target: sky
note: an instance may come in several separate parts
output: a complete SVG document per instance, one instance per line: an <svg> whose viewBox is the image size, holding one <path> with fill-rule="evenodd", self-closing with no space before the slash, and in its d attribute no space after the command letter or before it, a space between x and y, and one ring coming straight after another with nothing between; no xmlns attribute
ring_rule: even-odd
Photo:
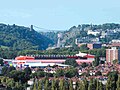
<svg viewBox="0 0 120 90"><path fill-rule="evenodd" d="M39 27L51 30L67 30L71 27L73 26L77 26L80 24L94 24L113 23L120 23L120 0L0 0L0 23L11 24L15 24L17 25L29 27L30 25L34 25Z"/></svg>

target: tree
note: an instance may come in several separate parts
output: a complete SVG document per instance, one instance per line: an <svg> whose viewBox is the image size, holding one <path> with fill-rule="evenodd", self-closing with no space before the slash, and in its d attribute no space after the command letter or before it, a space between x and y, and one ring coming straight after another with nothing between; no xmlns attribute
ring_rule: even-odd
<svg viewBox="0 0 120 90"><path fill-rule="evenodd" d="M59 80L55 80L55 90L59 90Z"/></svg>
<svg viewBox="0 0 120 90"><path fill-rule="evenodd" d="M112 82L110 78L111 77L109 77L106 84L106 90L112 90Z"/></svg>
<svg viewBox="0 0 120 90"><path fill-rule="evenodd" d="M88 90L96 90L97 82L97 80L95 79L91 79L89 83Z"/></svg>
<svg viewBox="0 0 120 90"><path fill-rule="evenodd" d="M84 44L80 46L80 51L87 50L89 50L89 47L88 49L87 44Z"/></svg>
<svg viewBox="0 0 120 90"><path fill-rule="evenodd" d="M15 67L11 66L7 67L8 66L4 66L2 69L2 72L0 72L4 75L8 75L10 71L11 72L13 70L15 70Z"/></svg>
<svg viewBox="0 0 120 90"><path fill-rule="evenodd" d="M26 83L30 78L27 76L26 75L24 71L14 70L10 72L9 73L7 76L14 79L14 81L24 83Z"/></svg>
<svg viewBox="0 0 120 90"><path fill-rule="evenodd" d="M65 64L70 65L74 67L77 67L78 65L76 61L76 59L71 58L67 58L69 59L66 59Z"/></svg>
<svg viewBox="0 0 120 90"><path fill-rule="evenodd" d="M38 81L38 90L42 90L42 82L40 81Z"/></svg>
<svg viewBox="0 0 120 90"><path fill-rule="evenodd" d="M93 79L93 90L96 90L97 86L97 82L98 80L97 79ZM98 83L99 83L99 82L98 81Z"/></svg>
<svg viewBox="0 0 120 90"><path fill-rule="evenodd" d="M99 87L99 81L97 79L97 83L96 90L97 90L101 89Z"/></svg>
<svg viewBox="0 0 120 90"><path fill-rule="evenodd" d="M90 76L89 72L85 72L80 75L82 76L86 76L86 77Z"/></svg>
<svg viewBox="0 0 120 90"><path fill-rule="evenodd" d="M6 80L6 84L8 88L9 87L13 89L15 85L15 83L14 79L7 78L9 79Z"/></svg>
<svg viewBox="0 0 120 90"><path fill-rule="evenodd" d="M68 68L65 72L65 76L69 78L71 78L75 76L78 76L78 72L76 68L70 67L72 68Z"/></svg>
<svg viewBox="0 0 120 90"><path fill-rule="evenodd" d="M3 66L4 65L3 60L4 59L0 58L0 65Z"/></svg>
<svg viewBox="0 0 120 90"><path fill-rule="evenodd" d="M86 90L88 90L88 82L86 78L83 80L83 81L85 89Z"/></svg>
<svg viewBox="0 0 120 90"><path fill-rule="evenodd" d="M69 90L73 90L73 83L71 79L69 82Z"/></svg>
<svg viewBox="0 0 120 90"><path fill-rule="evenodd" d="M76 82L76 89L74 90L80 90L80 80Z"/></svg>
<svg viewBox="0 0 120 90"><path fill-rule="evenodd" d="M8 67L4 66L3 67L1 72L4 76L7 72Z"/></svg>
<svg viewBox="0 0 120 90"><path fill-rule="evenodd" d="M26 67L24 70L24 71L26 75L30 75L32 72L30 68L31 67Z"/></svg>
<svg viewBox="0 0 120 90"><path fill-rule="evenodd" d="M113 64L117 64L118 62L117 58L116 60L113 60Z"/></svg>
<svg viewBox="0 0 120 90"><path fill-rule="evenodd" d="M35 82L34 81L33 90L38 90L37 87L37 83Z"/></svg>
<svg viewBox="0 0 120 90"><path fill-rule="evenodd" d="M116 89L117 87L116 83L118 79L118 72L117 71L113 71L113 72L108 73L108 79L109 77L108 81L108 85L110 83L112 89Z"/></svg>
<svg viewBox="0 0 120 90"><path fill-rule="evenodd" d="M120 90L120 75L119 77L116 84L117 84L117 86L116 90Z"/></svg>
<svg viewBox="0 0 120 90"><path fill-rule="evenodd" d="M40 78L41 77L45 77L45 72L41 71L37 71L39 72L35 72L37 73L37 77Z"/></svg>
<svg viewBox="0 0 120 90"><path fill-rule="evenodd" d="M49 90L49 81L47 80L45 81L44 90Z"/></svg>
<svg viewBox="0 0 120 90"><path fill-rule="evenodd" d="M55 82L56 81L52 80L52 86L51 90L55 90Z"/></svg>
<svg viewBox="0 0 120 90"><path fill-rule="evenodd" d="M13 90L25 90L24 86L19 82L15 82L15 85Z"/></svg>
<svg viewBox="0 0 120 90"><path fill-rule="evenodd" d="M69 81L68 80L64 80L64 82L65 90L69 90Z"/></svg>
<svg viewBox="0 0 120 90"><path fill-rule="evenodd" d="M104 88L102 82L99 82L99 90L103 90Z"/></svg>
<svg viewBox="0 0 120 90"><path fill-rule="evenodd" d="M59 90L65 90L64 81L62 78L59 83Z"/></svg>
<svg viewBox="0 0 120 90"><path fill-rule="evenodd" d="M65 71L63 69L60 69L56 70L55 76L57 77L64 76L65 75Z"/></svg>
<svg viewBox="0 0 120 90"><path fill-rule="evenodd" d="M93 64L95 67L99 65L99 62L100 60L98 56L95 56L95 62L94 60Z"/></svg>
<svg viewBox="0 0 120 90"><path fill-rule="evenodd" d="M85 31L81 31L80 33L81 37L86 37L87 36L87 32Z"/></svg>
<svg viewBox="0 0 120 90"><path fill-rule="evenodd" d="M84 81L80 81L80 80L76 82L76 86L75 90L89 90L87 89L88 87L87 88Z"/></svg>
<svg viewBox="0 0 120 90"><path fill-rule="evenodd" d="M115 90L117 87L116 83L118 79L118 72L117 71L113 71L113 72L108 73L108 79L106 85L106 90Z"/></svg>
<svg viewBox="0 0 120 90"><path fill-rule="evenodd" d="M84 62L84 63L81 64L82 68L84 68L88 66L88 64Z"/></svg>

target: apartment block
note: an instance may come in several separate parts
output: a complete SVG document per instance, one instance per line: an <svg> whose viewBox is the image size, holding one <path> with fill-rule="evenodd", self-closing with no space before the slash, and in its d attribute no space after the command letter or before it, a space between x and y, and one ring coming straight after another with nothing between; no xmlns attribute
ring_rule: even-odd
<svg viewBox="0 0 120 90"><path fill-rule="evenodd" d="M109 63L113 63L114 60L118 60L119 64L120 62L120 49L115 48L117 47L113 47L110 49L106 49L106 62Z"/></svg>

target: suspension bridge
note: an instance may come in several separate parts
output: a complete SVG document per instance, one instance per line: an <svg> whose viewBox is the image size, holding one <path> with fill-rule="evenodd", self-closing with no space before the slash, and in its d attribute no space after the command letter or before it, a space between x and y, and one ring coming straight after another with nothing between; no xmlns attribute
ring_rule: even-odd
<svg viewBox="0 0 120 90"><path fill-rule="evenodd" d="M56 32L63 31L67 31L64 29L58 29L60 30L56 29L55 30L43 28L35 25L31 25L30 29L32 30L32 29L39 32Z"/></svg>

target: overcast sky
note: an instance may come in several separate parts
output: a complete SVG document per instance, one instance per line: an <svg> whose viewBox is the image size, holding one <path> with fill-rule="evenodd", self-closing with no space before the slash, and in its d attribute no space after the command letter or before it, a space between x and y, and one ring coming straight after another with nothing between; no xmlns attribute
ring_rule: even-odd
<svg viewBox="0 0 120 90"><path fill-rule="evenodd" d="M112 23L110 22L116 23L120 23L120 0L0 0L0 21L1 23L10 24L15 24L29 27L32 24L42 28L44 28L52 30L66 30L75 25L76 26L80 24L91 24L91 23L95 24Z"/></svg>

